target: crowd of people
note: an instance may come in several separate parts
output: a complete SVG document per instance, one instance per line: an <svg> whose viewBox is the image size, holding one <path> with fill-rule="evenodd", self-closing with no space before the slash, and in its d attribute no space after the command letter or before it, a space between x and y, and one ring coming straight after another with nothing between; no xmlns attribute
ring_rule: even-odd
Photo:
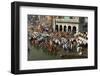
<svg viewBox="0 0 100 76"><path fill-rule="evenodd" d="M81 37L87 40L88 40L88 33L86 32L79 32L74 35L76 35Z"/></svg>
<svg viewBox="0 0 100 76"><path fill-rule="evenodd" d="M88 44L83 42L83 41L78 38L79 37L74 36L68 32L48 32L49 30L50 29L46 27L45 30L41 31L39 28L40 31L34 31L30 33L27 34L29 34L28 38L29 36L29 40L32 46L39 46L40 48L44 48L49 49L47 51L52 53L56 53L60 51L62 51L66 52L66 54L70 52L77 53L80 55L82 55L85 47L86 49L88 46Z"/></svg>

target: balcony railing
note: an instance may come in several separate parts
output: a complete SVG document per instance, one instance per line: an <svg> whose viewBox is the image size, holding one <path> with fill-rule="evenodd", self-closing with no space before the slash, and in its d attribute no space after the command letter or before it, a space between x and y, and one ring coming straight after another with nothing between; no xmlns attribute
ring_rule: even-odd
<svg viewBox="0 0 100 76"><path fill-rule="evenodd" d="M64 19L56 19L56 22L73 22L78 23L79 21L79 19L66 19L68 20Z"/></svg>

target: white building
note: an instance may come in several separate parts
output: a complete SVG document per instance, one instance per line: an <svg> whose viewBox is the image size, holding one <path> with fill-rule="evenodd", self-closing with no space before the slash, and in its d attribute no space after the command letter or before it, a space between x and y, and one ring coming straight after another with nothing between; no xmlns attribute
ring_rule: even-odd
<svg viewBox="0 0 100 76"><path fill-rule="evenodd" d="M68 32L75 32L75 33L79 31L79 17L63 17L65 18L55 19L53 21L53 31L57 31Z"/></svg>

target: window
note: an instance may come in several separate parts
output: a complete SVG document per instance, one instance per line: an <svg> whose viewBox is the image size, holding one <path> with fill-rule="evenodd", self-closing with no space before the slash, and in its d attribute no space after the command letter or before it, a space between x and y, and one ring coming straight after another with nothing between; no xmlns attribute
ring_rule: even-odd
<svg viewBox="0 0 100 76"><path fill-rule="evenodd" d="M64 27L64 32L66 32L66 24Z"/></svg>
<svg viewBox="0 0 100 76"><path fill-rule="evenodd" d="M76 27L74 25L73 29L73 33L76 33Z"/></svg>
<svg viewBox="0 0 100 76"><path fill-rule="evenodd" d="M62 31L62 25L60 25L60 31Z"/></svg>
<svg viewBox="0 0 100 76"><path fill-rule="evenodd" d="M68 32L71 32L71 26L68 26Z"/></svg>
<svg viewBox="0 0 100 76"><path fill-rule="evenodd" d="M70 19L73 19L73 17L70 17Z"/></svg>
<svg viewBox="0 0 100 76"><path fill-rule="evenodd" d="M58 25L57 26L56 24L55 29L58 33Z"/></svg>

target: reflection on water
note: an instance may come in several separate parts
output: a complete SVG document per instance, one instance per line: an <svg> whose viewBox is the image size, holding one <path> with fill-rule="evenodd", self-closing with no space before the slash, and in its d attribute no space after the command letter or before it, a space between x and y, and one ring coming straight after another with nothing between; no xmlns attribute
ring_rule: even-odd
<svg viewBox="0 0 100 76"><path fill-rule="evenodd" d="M28 54L28 59L29 61L34 60L48 60L61 59L70 59L83 58L87 58L86 54L84 52L84 55L79 56L78 54L73 52L69 52L68 54L68 51L66 55L66 52L62 51L61 52L61 48L59 48L60 51L56 53L56 52L51 53L53 52L47 52L49 51L45 48L41 48L37 46L34 47L33 45L32 47ZM87 53L87 52L86 51L86 53ZM65 55L64 56L64 54L65 54Z"/></svg>
<svg viewBox="0 0 100 76"><path fill-rule="evenodd" d="M53 59L59 59L61 57L57 56L55 55L57 54L49 53L47 49L43 48L42 49L39 47L33 47L30 49L32 49L29 53L29 58L28 56L29 59L27 60L42 60L46 59L44 60Z"/></svg>

